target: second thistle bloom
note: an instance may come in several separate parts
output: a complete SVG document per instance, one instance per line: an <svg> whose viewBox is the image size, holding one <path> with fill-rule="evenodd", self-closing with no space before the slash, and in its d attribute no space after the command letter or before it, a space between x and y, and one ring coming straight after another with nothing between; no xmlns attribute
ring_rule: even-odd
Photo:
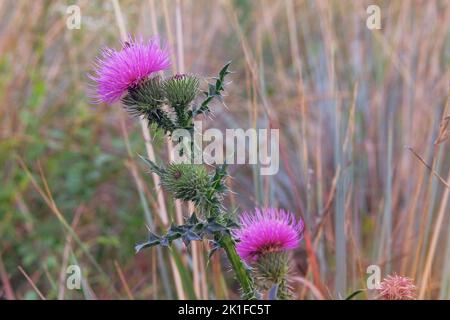
<svg viewBox="0 0 450 320"><path fill-rule="evenodd" d="M236 246L237 252L246 262L257 261L267 253L280 253L297 248L303 235L304 225L302 220L296 221L293 214L282 209L267 208L269 209L256 209L254 213L244 213L240 219L241 228L234 231L234 236L239 241Z"/></svg>

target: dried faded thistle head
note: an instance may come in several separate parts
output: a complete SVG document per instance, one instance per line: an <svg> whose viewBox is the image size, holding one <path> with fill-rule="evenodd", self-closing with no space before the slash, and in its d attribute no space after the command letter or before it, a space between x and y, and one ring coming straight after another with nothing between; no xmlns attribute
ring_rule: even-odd
<svg viewBox="0 0 450 320"><path fill-rule="evenodd" d="M376 290L378 290L378 297L384 300L416 300L416 287L414 284L412 279L407 277L401 276L395 274L387 276L380 284L380 288Z"/></svg>

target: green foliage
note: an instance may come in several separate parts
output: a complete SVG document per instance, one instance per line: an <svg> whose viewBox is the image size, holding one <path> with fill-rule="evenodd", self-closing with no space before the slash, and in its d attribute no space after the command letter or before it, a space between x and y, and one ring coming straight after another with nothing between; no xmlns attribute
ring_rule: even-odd
<svg viewBox="0 0 450 320"><path fill-rule="evenodd" d="M132 113L139 115L148 111L154 109L158 108L162 106L164 102L164 93L162 89L162 81L161 77L157 76L156 77L150 78L141 83L136 85L128 90L128 92L126 96L122 98L122 102L129 110Z"/></svg>
<svg viewBox="0 0 450 320"><path fill-rule="evenodd" d="M224 221L224 224L219 223L213 217L205 220L200 219L194 212L186 221L184 225L177 225L172 223L166 234L163 236L158 236L150 231L148 239L146 242L136 245L135 247L136 253L143 249L151 247L156 245L169 246L177 239L181 239L188 248L190 245L191 241L198 241L208 237L211 239L225 233L230 234L232 228L234 228L238 225L231 219ZM213 249L212 253L220 247L218 243L212 240L213 245Z"/></svg>
<svg viewBox="0 0 450 320"><path fill-rule="evenodd" d="M161 178L161 184L178 199L186 201L192 201L198 205L205 201L208 193L209 183L210 179L208 173L203 165L189 164L184 164L170 163L160 176Z"/></svg>
<svg viewBox="0 0 450 320"><path fill-rule="evenodd" d="M207 90L203 92L205 97L201 104L194 108L192 104L199 92L199 78L193 75L176 75L164 81L159 76L151 78L128 89L128 93L122 100L126 110L131 114L135 116L142 116L147 119L150 125L154 125L165 133L171 133L177 129L184 129L193 130L193 119L198 115L210 112L209 105L213 99L217 99L222 102L222 93L225 87L225 77L230 74L229 67L232 62L228 62L220 71L218 77L215 77L215 83L209 83ZM166 103L170 106L171 112L166 111L163 107Z"/></svg>
<svg viewBox="0 0 450 320"><path fill-rule="evenodd" d="M222 102L222 92L224 91L225 83L225 79L226 75L230 74L229 68L232 62L230 61L224 65L220 71L218 77L212 78L216 80L214 84L210 83L208 85L208 90L203 92L205 96L205 98L199 107L193 110L193 117L202 114L210 112L209 105L214 98L215 98Z"/></svg>
<svg viewBox="0 0 450 320"><path fill-rule="evenodd" d="M219 216L222 210L221 200L228 190L225 183L226 171L226 165L218 166L213 174L209 174L203 165L178 163L170 163L167 168L158 166L151 160L141 157L149 166L151 171L159 175L161 179L161 184L167 191L171 192L174 198L185 201L192 201L197 207L201 213L208 217L215 217Z"/></svg>
<svg viewBox="0 0 450 320"><path fill-rule="evenodd" d="M162 109L164 102L164 93L162 89L162 80L158 75L157 77L151 78L129 89L127 95L122 100L125 107L132 115L139 116L144 116L148 121L149 125L155 125L166 133L175 131L176 127L173 121L167 112Z"/></svg>
<svg viewBox="0 0 450 320"><path fill-rule="evenodd" d="M175 240L181 238L187 247L194 240L200 240L209 235L213 241L213 252L221 247L225 250L242 288L242 296L246 299L257 299L259 295L255 288L249 269L237 254L234 241L231 235L231 229L237 226L231 215L226 213L222 204L223 196L226 192L225 178L227 174L225 165L216 167L214 174L209 174L203 165L180 163L171 163L166 168L158 166L150 160L143 158L153 172L161 177L161 185L171 193L175 199L186 201L192 201L205 221L199 219L194 213L188 220L186 224L179 226L172 224L164 236L158 236L150 231L148 241L134 246L137 252L143 249L157 245L168 246ZM197 91L198 85L198 80L191 76L176 76L168 80L163 87L166 97L177 115L177 125L182 127L189 123L192 123L192 119L197 115L209 112L209 103L215 98L221 100L225 84L225 78L229 73L230 61L221 70L214 84L209 84L205 99L199 107L187 113L187 119L185 111L187 106L195 97L193 93Z"/></svg>
<svg viewBox="0 0 450 320"><path fill-rule="evenodd" d="M282 300L291 299L293 296L293 292L288 284L289 274L289 257L287 252L268 252L260 256L257 262L255 271L258 285L263 289L266 290L270 289L269 294L274 294L274 298Z"/></svg>

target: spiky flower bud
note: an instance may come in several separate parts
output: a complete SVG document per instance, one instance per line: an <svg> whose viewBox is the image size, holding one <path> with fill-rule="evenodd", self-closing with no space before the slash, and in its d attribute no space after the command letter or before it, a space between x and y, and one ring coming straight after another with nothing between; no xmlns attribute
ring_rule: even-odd
<svg viewBox="0 0 450 320"><path fill-rule="evenodd" d="M161 77L157 76L145 80L129 88L126 96L121 99L127 111L136 116L142 116L148 120L149 124L155 124L166 132L172 132L176 127L169 115L161 108L164 103L164 92L162 88L162 82Z"/></svg>
<svg viewBox="0 0 450 320"><path fill-rule="evenodd" d="M170 104L174 107L181 106L185 107L189 105L195 98L198 93L199 87L199 80L196 76L188 74L178 74L166 80L163 87L166 97Z"/></svg>
<svg viewBox="0 0 450 320"><path fill-rule="evenodd" d="M179 164L171 163L161 174L161 184L178 199L186 201L192 201L197 204L200 204L206 198L210 185L210 178L204 166L192 164Z"/></svg>
<svg viewBox="0 0 450 320"><path fill-rule="evenodd" d="M176 114L177 118L177 124L181 127L187 127L189 124L188 107L198 94L199 86L199 81L197 77L193 75L188 75L185 74L181 75L176 75L170 78L164 82L163 89L167 100L174 110Z"/></svg>

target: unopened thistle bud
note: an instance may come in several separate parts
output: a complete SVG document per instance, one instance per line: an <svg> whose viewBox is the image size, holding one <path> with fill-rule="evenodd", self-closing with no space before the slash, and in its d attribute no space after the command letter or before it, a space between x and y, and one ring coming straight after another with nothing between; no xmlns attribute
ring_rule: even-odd
<svg viewBox="0 0 450 320"><path fill-rule="evenodd" d="M173 107L180 106L188 106L195 98L198 93L199 85L199 81L197 77L193 75L183 74L179 74L167 79L164 83L164 90L166 97L169 102Z"/></svg>
<svg viewBox="0 0 450 320"><path fill-rule="evenodd" d="M176 75L170 78L164 82L163 89L167 100L174 110L177 116L177 122L179 126L184 127L188 125L189 120L187 112L189 106L198 94L199 86L199 81L197 77L193 75L188 75L184 74L182 75Z"/></svg>
<svg viewBox="0 0 450 320"><path fill-rule="evenodd" d="M204 166L192 164L178 164L172 163L160 174L161 178L161 184L178 199L185 201L192 201L196 204L200 204L204 200L209 189L210 182L210 178Z"/></svg>

